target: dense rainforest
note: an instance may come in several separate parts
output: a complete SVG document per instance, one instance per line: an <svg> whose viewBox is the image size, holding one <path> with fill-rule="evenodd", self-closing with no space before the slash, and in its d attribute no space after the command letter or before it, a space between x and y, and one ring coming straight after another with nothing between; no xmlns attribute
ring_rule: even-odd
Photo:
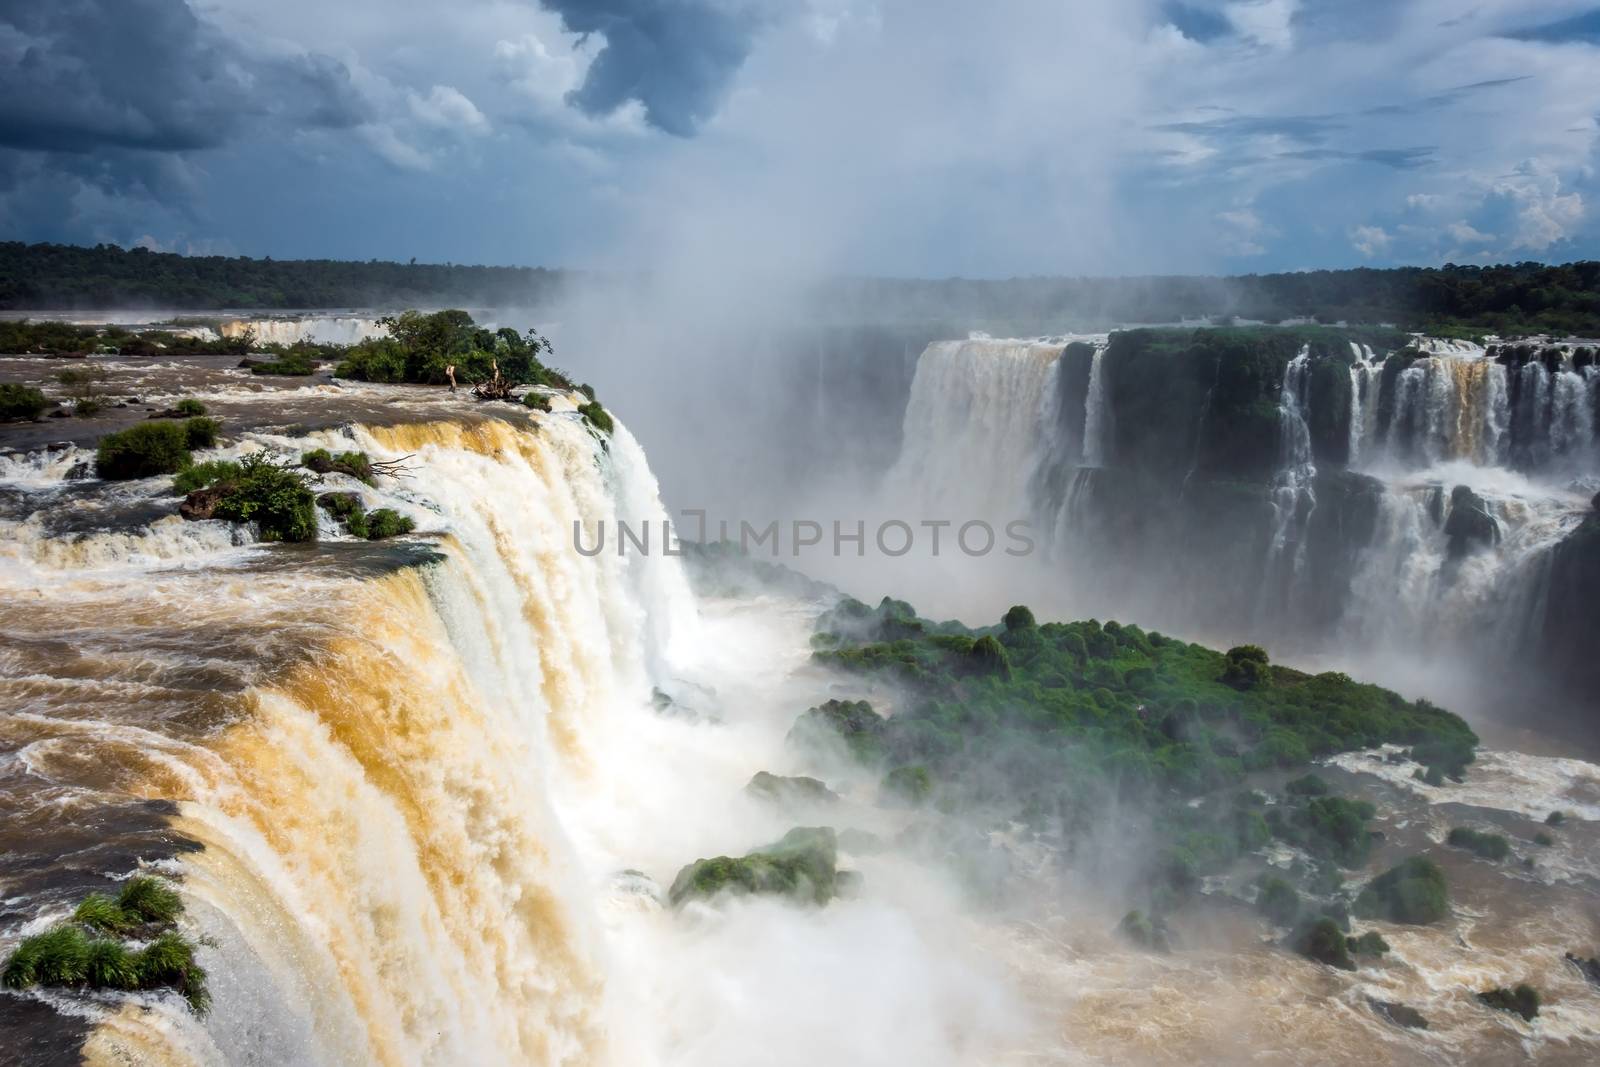
<svg viewBox="0 0 1600 1067"><path fill-rule="evenodd" d="M1600 261L1554 266L1539 264L1343 270L1219 277L950 279L940 280L839 278L823 284L811 296L840 321L950 320L1021 333L1213 317L1277 322L1288 319L1392 324L1431 331L1600 335ZM130 307L186 309L317 308L423 306L535 306L550 299L572 272L517 267L177 255L103 244L94 247L0 242L0 310Z"/></svg>

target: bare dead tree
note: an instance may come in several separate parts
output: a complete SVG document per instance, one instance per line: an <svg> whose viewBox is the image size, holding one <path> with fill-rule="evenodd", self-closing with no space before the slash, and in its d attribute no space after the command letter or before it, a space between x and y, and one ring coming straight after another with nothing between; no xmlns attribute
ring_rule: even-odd
<svg viewBox="0 0 1600 1067"><path fill-rule="evenodd" d="M371 471L375 474L379 474L398 479L412 477L416 467L407 463L414 458L414 454L408 454L395 460L385 461L373 461L369 464Z"/></svg>

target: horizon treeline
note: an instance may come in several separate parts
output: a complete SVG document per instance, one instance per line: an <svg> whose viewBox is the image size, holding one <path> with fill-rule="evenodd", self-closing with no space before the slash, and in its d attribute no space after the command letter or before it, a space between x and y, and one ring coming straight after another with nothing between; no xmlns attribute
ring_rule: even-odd
<svg viewBox="0 0 1600 1067"><path fill-rule="evenodd" d="M974 326L1040 333L1199 319L1381 323L1434 332L1543 333L1600 336L1600 261L1580 261L1557 266L1531 262L1492 266L1363 268L1233 276L1035 277L1000 280L835 278L812 289L810 299L834 321L883 322L963 319ZM187 310L322 308L385 308L425 306L534 307L554 299L561 284L583 274L558 269L315 259L309 260L183 255L103 244L92 247L0 241L0 310L148 309Z"/></svg>

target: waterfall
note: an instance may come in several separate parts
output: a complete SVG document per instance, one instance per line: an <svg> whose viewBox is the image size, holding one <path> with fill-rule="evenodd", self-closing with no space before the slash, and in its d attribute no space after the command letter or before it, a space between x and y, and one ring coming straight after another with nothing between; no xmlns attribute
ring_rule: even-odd
<svg viewBox="0 0 1600 1067"><path fill-rule="evenodd" d="M252 332L258 343L290 345L303 341L319 343L353 344L368 338L383 336L388 332L375 318L354 316L314 316L301 318L283 318L277 317L226 321L221 324L221 335L225 338L238 338Z"/></svg>
<svg viewBox="0 0 1600 1067"><path fill-rule="evenodd" d="M1294 581L1303 568L1305 556L1304 530L1316 505L1314 482L1316 476L1310 432L1305 413L1305 407L1310 361L1308 345L1286 365L1280 393L1279 414L1279 465L1272 492L1273 524L1263 576L1263 593L1281 580L1285 595L1292 598ZM1288 554L1288 574L1281 579L1277 576L1291 540L1295 543L1292 553Z"/></svg>
<svg viewBox="0 0 1600 1067"><path fill-rule="evenodd" d="M1096 346L1092 359L1085 410L1084 445L1083 465L1093 467L1105 465L1106 445L1110 420L1105 398L1103 367L1104 347Z"/></svg>
<svg viewBox="0 0 1600 1067"><path fill-rule="evenodd" d="M1349 368L1351 388L1351 403L1349 424L1347 466L1355 469L1367 452L1370 439L1376 431L1382 368L1385 359L1377 358L1370 347L1350 342L1353 358Z"/></svg>
<svg viewBox="0 0 1600 1067"><path fill-rule="evenodd" d="M1487 663L1502 663L1508 655L1529 649L1538 639L1543 580L1554 547L1583 521L1589 504L1582 494L1548 488L1504 469L1482 468L1458 462L1393 480L1382 495L1374 538L1361 554L1341 630L1354 647L1378 652L1401 647L1412 650L1464 648ZM1453 557L1445 530L1452 486L1467 485L1485 501L1502 534L1499 542Z"/></svg>
<svg viewBox="0 0 1600 1067"><path fill-rule="evenodd" d="M576 418L552 415L527 432L495 419L353 428L301 438L259 437L238 447L358 447L379 459L412 455L413 477L382 491L350 481L349 490L410 515L430 541L329 543L312 554L289 547L263 552L219 524L163 519L148 528L57 536L37 516L5 520L8 550L0 570L0 619L12 641L0 669L7 747L24 758L0 765L0 794L27 825L36 868L58 863L48 849L83 849L83 825L117 849L110 874L144 856L179 874L192 919L215 946L201 949L216 1004L204 1024L163 997L124 1012L94 1008L95 1043L112 1060L152 1054L187 1061L420 1064L594 1062L617 1037L590 873L579 863L559 796L581 796L612 735L643 714L657 666L681 667L693 651L695 612L675 559L576 553L572 527L662 519L653 479L634 440L620 424L604 450ZM133 501L163 489L156 481L103 486L110 501ZM162 836L123 841L149 804ZM56 493L37 466L38 492ZM33 910L23 889L10 903Z"/></svg>
<svg viewBox="0 0 1600 1067"><path fill-rule="evenodd" d="M1031 515L1028 486L1049 451L1062 345L1028 341L984 340L936 342L925 350L917 366L904 423L901 453L884 484L931 517L1012 519ZM1091 446L1085 436L1085 464ZM1095 390L1091 384L1091 408Z"/></svg>

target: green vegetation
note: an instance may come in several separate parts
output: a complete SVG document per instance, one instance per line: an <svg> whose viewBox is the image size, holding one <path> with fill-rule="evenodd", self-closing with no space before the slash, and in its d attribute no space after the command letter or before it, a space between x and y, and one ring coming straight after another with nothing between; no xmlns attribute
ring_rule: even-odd
<svg viewBox="0 0 1600 1067"><path fill-rule="evenodd" d="M817 296L841 318L863 318L887 305L903 308L907 316L940 321L957 317L978 328L996 319L1014 324L1013 334L1059 330L1063 322L1167 322L1223 315L1274 322L1289 318L1375 323L1470 334L1550 331L1600 336L1600 263L1582 261L1554 267L1531 262L1505 265L1311 271L1238 277L1040 278L1001 280L838 280L820 288ZM0 308L89 307L278 308L430 305L472 303L494 306L531 306L553 295L562 275L542 269L367 261L279 260L216 256L184 256L105 244L92 247L4 242L0 244Z"/></svg>
<svg viewBox="0 0 1600 1067"><path fill-rule="evenodd" d="M523 334L508 328L492 331L478 326L466 311L448 310L428 314L412 311L379 320L389 335L360 342L347 349L334 374L340 377L392 383L406 382L439 385L447 384L452 366L458 384L488 382L497 370L504 380L514 385L527 384L569 388L573 385L564 374L543 364L538 357L551 351L549 342L532 329Z"/></svg>
<svg viewBox="0 0 1600 1067"><path fill-rule="evenodd" d="M173 488L177 493L186 495L196 490L221 483L237 481L243 470L237 462L222 460L214 460L188 466L174 478Z"/></svg>
<svg viewBox="0 0 1600 1067"><path fill-rule="evenodd" d="M1538 845L1547 847L1554 845L1554 838L1549 834L1543 831L1538 831L1534 837L1534 842Z"/></svg>
<svg viewBox="0 0 1600 1067"><path fill-rule="evenodd" d="M800 747L826 745L829 739L840 741L856 759L870 764L883 758L882 740L888 720L877 714L867 702L830 700L821 705L809 709L798 718L787 737L789 743Z"/></svg>
<svg viewBox="0 0 1600 1067"><path fill-rule="evenodd" d="M1325 796L1331 791L1327 782L1319 776L1313 773L1291 780L1285 784L1284 790L1288 795L1300 797L1310 797Z"/></svg>
<svg viewBox="0 0 1600 1067"><path fill-rule="evenodd" d="M415 524L411 518L400 514L391 508L375 509L367 515L368 540L379 540L412 532Z"/></svg>
<svg viewBox="0 0 1600 1067"><path fill-rule="evenodd" d="M547 413L551 411L552 407L549 394L539 392L529 391L523 395L522 401L525 406L536 411Z"/></svg>
<svg viewBox="0 0 1600 1067"><path fill-rule="evenodd" d="M249 348L249 339L208 340L170 330L142 329L136 332L119 326L82 326L56 321L15 320L0 322L0 353L25 353L61 356L82 356L100 353L147 357L165 355L207 353L241 354Z"/></svg>
<svg viewBox="0 0 1600 1067"><path fill-rule="evenodd" d="M1150 951L1165 953L1171 950L1170 932L1165 923L1159 916L1152 917L1139 910L1132 910L1125 915L1118 925L1117 932L1132 944Z"/></svg>
<svg viewBox="0 0 1600 1067"><path fill-rule="evenodd" d="M185 398L180 400L174 405L173 410L178 416L187 418L205 416L208 410L205 404L196 398Z"/></svg>
<svg viewBox="0 0 1600 1067"><path fill-rule="evenodd" d="M757 893L783 896L798 902L826 905L836 894L839 872L837 868L837 839L833 829L825 827L791 829L779 842L751 852L739 859L725 856L697 860L681 869L667 894L671 903L676 907L693 898L709 899L725 892L739 894Z"/></svg>
<svg viewBox="0 0 1600 1067"><path fill-rule="evenodd" d="M1390 952L1390 947L1386 940L1376 931L1369 931L1356 937L1349 938L1346 945L1353 955L1376 957Z"/></svg>
<svg viewBox="0 0 1600 1067"><path fill-rule="evenodd" d="M92 363L86 363L80 366L70 368L57 372L56 379L74 400L74 414L81 416L91 416L102 410L103 404L98 388L111 377L105 367Z"/></svg>
<svg viewBox="0 0 1600 1067"><path fill-rule="evenodd" d="M104 436L99 442L96 455L96 472L100 478L112 480L126 480L178 473L190 464L189 435L186 425L157 420Z"/></svg>
<svg viewBox="0 0 1600 1067"><path fill-rule="evenodd" d="M39 389L12 383L2 383L0 387L0 421L36 421L49 405L49 401Z"/></svg>
<svg viewBox="0 0 1600 1067"><path fill-rule="evenodd" d="M316 539L315 497L307 477L288 462L280 463L265 452L254 452L235 464L207 465L206 482L201 488L215 492L214 506L208 515L238 523L256 523L261 541L304 542Z"/></svg>
<svg viewBox="0 0 1600 1067"><path fill-rule="evenodd" d="M908 765L894 768L885 775L882 784L882 791L888 797L905 804L920 804L928 798L933 788L932 776L926 767L919 765Z"/></svg>
<svg viewBox="0 0 1600 1067"><path fill-rule="evenodd" d="M1559 810L1554 810L1548 814L1545 820L1546 825L1553 826L1559 826L1563 824L1566 818L1565 813Z"/></svg>
<svg viewBox="0 0 1600 1067"><path fill-rule="evenodd" d="M169 885L155 878L140 876L129 879L114 898L103 894L91 894L82 900L73 914L73 921L101 932L124 933L147 924L171 924L182 912L181 898Z"/></svg>
<svg viewBox="0 0 1600 1067"><path fill-rule="evenodd" d="M210 1004L205 971L194 961L194 945L172 927L183 912L181 900L169 885L142 875L129 880L115 897L92 893L79 903L70 921L26 938L7 959L0 974L0 984L15 990L37 986L139 991L169 988L184 996L194 1013L204 1015ZM146 942L139 949L123 938Z"/></svg>
<svg viewBox="0 0 1600 1067"><path fill-rule="evenodd" d="M375 484L374 473L369 456L360 451L347 451L334 454L325 449L315 449L303 453L300 460L301 466L318 474L342 473L369 485Z"/></svg>
<svg viewBox="0 0 1600 1067"><path fill-rule="evenodd" d="M1127 832L1156 842L1138 881L1159 913L1196 889L1202 877L1223 872L1276 836L1311 855L1281 877L1298 880L1298 893L1328 902L1299 912L1340 911L1341 867L1362 867L1372 852L1372 805L1332 795L1327 782L1303 772L1315 759L1389 743L1469 758L1477 739L1462 720L1424 701L1408 702L1396 694L1334 673L1311 675L1271 664L1260 650L1236 650L1232 656L1113 622L1033 623L1015 607L1004 624L979 630L918 618L910 605L886 598L875 608L847 598L821 618L813 642L814 661L903 691L895 716L885 719L863 702L832 701L801 714L789 738L802 746L831 743L886 776L927 776L942 809L978 811L1071 841L1102 835L1108 810L1148 824ZM1252 775L1301 768L1276 805L1248 786ZM1265 905L1288 912L1285 893L1274 888Z"/></svg>
<svg viewBox="0 0 1600 1067"><path fill-rule="evenodd" d="M1479 1000L1487 1006L1502 1011L1518 1015L1530 1022L1539 1015L1542 998L1537 989L1523 982L1511 990L1500 987L1477 994Z"/></svg>
<svg viewBox="0 0 1600 1067"><path fill-rule="evenodd" d="M1356 966L1350 954L1349 943L1337 922L1327 916L1313 920L1295 932L1291 940L1292 947L1298 953L1316 961L1344 970L1355 970Z"/></svg>
<svg viewBox="0 0 1600 1067"><path fill-rule="evenodd" d="M1447 836L1447 843L1451 846L1470 851L1481 858L1493 861L1503 861L1510 853L1509 841L1502 835L1481 832L1467 828L1456 827L1450 830Z"/></svg>
<svg viewBox="0 0 1600 1067"><path fill-rule="evenodd" d="M1436 863L1424 857L1412 856L1377 877L1361 892L1356 901L1355 910L1358 915L1412 925L1430 924L1447 916L1449 912L1447 884L1443 871Z"/></svg>
<svg viewBox="0 0 1600 1067"><path fill-rule="evenodd" d="M609 436L614 430L614 422L611 416L597 401L592 400L576 408L580 415L599 433L604 436Z"/></svg>
<svg viewBox="0 0 1600 1067"><path fill-rule="evenodd" d="M199 417L187 419L182 425L187 449L200 450L216 446L221 426L217 419Z"/></svg>
<svg viewBox="0 0 1600 1067"><path fill-rule="evenodd" d="M352 492L327 492L317 497L316 503L342 523L351 536L369 540L379 540L412 532L415 524L412 519L388 508L366 512L359 496Z"/></svg>
<svg viewBox="0 0 1600 1067"><path fill-rule="evenodd" d="M1286 802L1267 813L1266 820L1275 837L1302 848L1313 856L1334 862L1343 867L1354 868L1365 864L1371 853L1372 836L1366 825L1376 812L1372 805L1362 801L1351 801L1335 796L1316 796L1301 802Z"/></svg>
<svg viewBox="0 0 1600 1067"><path fill-rule="evenodd" d="M302 340L290 345L275 344L259 346L253 350L272 354L275 358L265 361L249 361L249 368L254 375L280 376L308 376L314 374L322 361L341 358L345 352L345 346L325 344Z"/></svg>
<svg viewBox="0 0 1600 1067"><path fill-rule="evenodd" d="M1261 880L1255 906L1257 910L1276 926L1291 926L1301 911L1300 894L1288 882L1277 876L1268 876Z"/></svg>

